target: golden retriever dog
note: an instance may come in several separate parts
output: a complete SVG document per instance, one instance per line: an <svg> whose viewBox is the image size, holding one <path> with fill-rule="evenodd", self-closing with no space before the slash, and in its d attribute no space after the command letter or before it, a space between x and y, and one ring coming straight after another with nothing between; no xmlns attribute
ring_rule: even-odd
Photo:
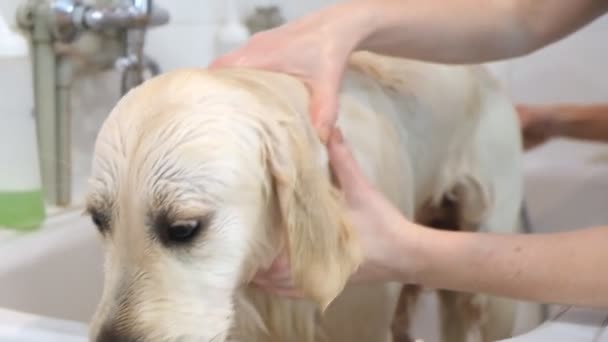
<svg viewBox="0 0 608 342"><path fill-rule="evenodd" d="M331 181L326 151L309 121L307 88L293 76L257 70L231 68L215 70L191 69L170 72L147 81L123 97L106 120L97 138L87 206L106 248L104 291L90 328L93 342L212 342L235 341L260 342L314 342L329 341L374 342L402 339L390 330L408 329L398 323L404 316L400 284L351 285L346 281L362 261L360 246L345 209L341 194ZM445 227L510 232L517 230L522 191L520 134L515 111L495 81L481 67L436 65L360 52L353 55L341 89L339 126L368 178L408 217L431 221L450 215L458 219ZM442 333L444 341L485 340L508 336L513 304L484 296L441 292ZM301 300L281 298L247 286L256 271L268 267L282 247L290 252L294 280L306 296ZM406 317L415 311L407 308Z"/></svg>

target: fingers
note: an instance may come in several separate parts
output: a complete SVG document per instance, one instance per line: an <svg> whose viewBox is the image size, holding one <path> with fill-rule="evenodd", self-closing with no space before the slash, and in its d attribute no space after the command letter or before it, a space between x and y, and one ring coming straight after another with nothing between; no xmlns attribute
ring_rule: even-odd
<svg viewBox="0 0 608 342"><path fill-rule="evenodd" d="M557 111L554 106L540 106L518 105L517 110L520 122L525 150L530 150L544 143L557 134L556 133L556 125L555 120Z"/></svg>
<svg viewBox="0 0 608 342"><path fill-rule="evenodd" d="M263 69L272 67L275 63L270 59L269 59L267 54L261 54L256 52L257 49L255 45L250 41L243 46L237 49L217 58L209 64L209 69L228 67L254 67Z"/></svg>
<svg viewBox="0 0 608 342"><path fill-rule="evenodd" d="M260 271L257 274L250 284L265 291L281 296L295 298L301 298L302 294L294 285L292 277L288 258L285 253L281 253L273 263L268 270Z"/></svg>
<svg viewBox="0 0 608 342"><path fill-rule="evenodd" d="M551 105L517 105L516 109L521 122L522 127L526 127L535 124L545 124L550 123L559 112L559 107Z"/></svg>
<svg viewBox="0 0 608 342"><path fill-rule="evenodd" d="M524 134L523 136L524 150L526 151L531 150L541 145L546 142L549 138L548 136L544 135Z"/></svg>
<svg viewBox="0 0 608 342"><path fill-rule="evenodd" d="M517 106L516 107L517 113L519 118L521 127L524 128L528 127L534 120L535 118L534 112L533 108L530 107L526 105L519 105Z"/></svg>
<svg viewBox="0 0 608 342"><path fill-rule="evenodd" d="M358 164L354 158L350 149L346 144L340 130L335 128L332 132L327 146L328 150L330 166L335 176L339 186L347 191L352 191L352 189L358 189L362 187L368 188L369 184Z"/></svg>
<svg viewBox="0 0 608 342"><path fill-rule="evenodd" d="M529 120L529 116L528 112L527 107L526 107L522 105L517 105L516 108L517 114L519 118L521 127L525 127L526 126Z"/></svg>
<svg viewBox="0 0 608 342"><path fill-rule="evenodd" d="M342 70L343 66L335 63L326 63L318 66L318 70L309 76L312 77L306 82L311 91L310 106L309 110L312 122L319 135L320 139L325 143L327 143L337 120L339 103L338 98L339 91L342 78Z"/></svg>
<svg viewBox="0 0 608 342"><path fill-rule="evenodd" d="M264 63L257 63L245 54L239 50L238 50L215 59L209 66L208 69L213 69L227 67L244 67L253 66L264 67Z"/></svg>
<svg viewBox="0 0 608 342"><path fill-rule="evenodd" d="M318 86L313 89L310 101L310 113L313 125L318 133L320 139L325 143L327 143L331 134L332 129L335 124L337 117L338 106L337 101L337 90L332 86Z"/></svg>

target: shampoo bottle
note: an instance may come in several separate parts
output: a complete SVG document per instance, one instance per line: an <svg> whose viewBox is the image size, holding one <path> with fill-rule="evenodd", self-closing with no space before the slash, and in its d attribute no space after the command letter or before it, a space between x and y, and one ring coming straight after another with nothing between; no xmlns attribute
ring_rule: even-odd
<svg viewBox="0 0 608 342"><path fill-rule="evenodd" d="M18 33L10 29L5 20L0 15L0 76L0 133L0 228L9 228L23 230L32 229L40 226L45 217L44 201L42 193L35 119L33 112L33 89L28 44L25 38Z"/></svg>

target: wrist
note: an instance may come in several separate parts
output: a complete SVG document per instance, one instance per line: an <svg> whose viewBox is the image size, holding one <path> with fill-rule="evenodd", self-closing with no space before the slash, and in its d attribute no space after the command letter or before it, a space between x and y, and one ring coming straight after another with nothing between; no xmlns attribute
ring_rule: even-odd
<svg viewBox="0 0 608 342"><path fill-rule="evenodd" d="M425 242L428 238L429 228L417 224L403 219L395 229L394 246L392 253L387 253L387 257L390 258L386 263L392 265L392 278L397 281L410 284L419 284L421 281L421 274L423 274L427 263L425 249Z"/></svg>
<svg viewBox="0 0 608 342"><path fill-rule="evenodd" d="M561 105L556 107L554 111L555 115L552 116L550 126L551 124L551 132L554 137L567 137L572 135L572 127L576 127L581 120L581 116L577 114L579 114L579 110L576 105Z"/></svg>
<svg viewBox="0 0 608 342"><path fill-rule="evenodd" d="M361 10L365 12L367 17L364 35L356 48L362 50L366 50L384 53L390 53L389 51L397 46L403 45L403 39L407 34L408 30L403 26L408 24L410 19L409 15L412 11L403 9L410 6L404 6L403 0L363 0L358 2L360 3Z"/></svg>
<svg viewBox="0 0 608 342"><path fill-rule="evenodd" d="M349 48L349 53L359 48L364 41L376 31L381 22L377 3L373 3L377 0L357 0L338 3L328 8L328 10L323 12L321 22L328 22L331 28L330 33L334 35L340 40L345 40Z"/></svg>

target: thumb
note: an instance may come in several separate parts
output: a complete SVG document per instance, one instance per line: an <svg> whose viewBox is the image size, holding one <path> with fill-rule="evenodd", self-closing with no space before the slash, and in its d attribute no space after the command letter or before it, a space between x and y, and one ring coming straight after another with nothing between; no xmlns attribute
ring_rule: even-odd
<svg viewBox="0 0 608 342"><path fill-rule="evenodd" d="M310 111L312 123L318 133L319 137L324 143L328 142L337 118L338 105L337 101L338 91L337 86L327 83L323 85L312 85L311 87L312 91L310 103Z"/></svg>
<svg viewBox="0 0 608 342"><path fill-rule="evenodd" d="M341 131L336 127L331 133L327 146L330 166L333 172L339 186L341 188L348 194L362 187L369 187L369 184L363 172L354 158L350 149L344 141Z"/></svg>
<svg viewBox="0 0 608 342"><path fill-rule="evenodd" d="M515 107L518 115L521 127L527 127L530 122L533 116L529 107L524 105L519 105Z"/></svg>
<svg viewBox="0 0 608 342"><path fill-rule="evenodd" d="M227 67L245 67L252 66L265 67L264 59L260 60L259 58L252 59L254 58L245 54L240 50L235 50L217 58L210 63L208 68L211 69Z"/></svg>
<svg viewBox="0 0 608 342"><path fill-rule="evenodd" d="M209 64L208 68L210 69L219 68L227 66L234 65L235 63L235 56L232 54L228 54L219 57L214 60Z"/></svg>

